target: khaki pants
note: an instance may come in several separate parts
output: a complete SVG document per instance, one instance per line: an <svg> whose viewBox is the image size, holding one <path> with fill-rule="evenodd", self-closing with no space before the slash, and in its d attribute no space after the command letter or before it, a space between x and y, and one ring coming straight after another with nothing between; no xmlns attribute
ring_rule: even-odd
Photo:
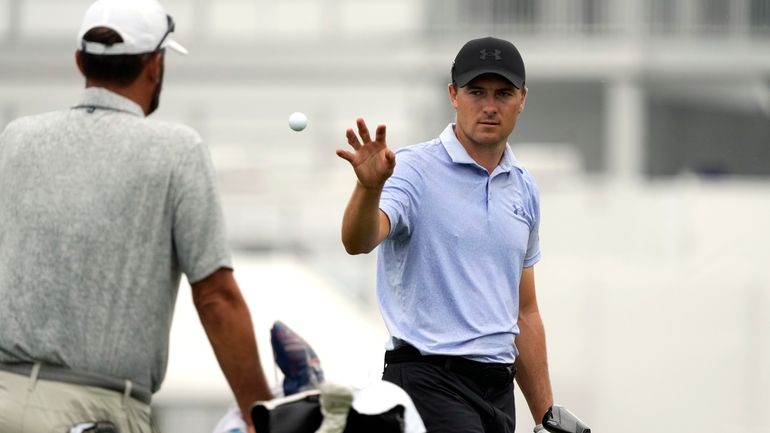
<svg viewBox="0 0 770 433"><path fill-rule="evenodd" d="M150 406L118 392L95 387L75 385L61 382L42 380L32 377L0 371L0 433L68 433L71 427L82 422L109 421L117 425L120 433L152 433L150 417Z"/></svg>

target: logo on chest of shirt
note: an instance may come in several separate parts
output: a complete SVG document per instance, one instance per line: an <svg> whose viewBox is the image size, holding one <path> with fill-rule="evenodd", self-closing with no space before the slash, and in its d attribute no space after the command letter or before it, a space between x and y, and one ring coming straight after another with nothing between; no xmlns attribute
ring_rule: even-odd
<svg viewBox="0 0 770 433"><path fill-rule="evenodd" d="M514 214L525 218L528 216L527 215L523 207L523 206L514 203L512 206Z"/></svg>
<svg viewBox="0 0 770 433"><path fill-rule="evenodd" d="M516 217L524 223L531 228L532 222L532 218L523 205L515 202L511 205L511 209Z"/></svg>

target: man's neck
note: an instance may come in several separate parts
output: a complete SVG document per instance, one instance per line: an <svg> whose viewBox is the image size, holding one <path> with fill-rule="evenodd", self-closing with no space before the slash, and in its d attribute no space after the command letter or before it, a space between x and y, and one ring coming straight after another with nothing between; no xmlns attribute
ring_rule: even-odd
<svg viewBox="0 0 770 433"><path fill-rule="evenodd" d="M122 96L138 104L146 115L147 115L151 101L147 99L146 94L148 92L142 92L136 85L120 86L111 83L93 80L87 80L85 87L88 88L96 87L105 89Z"/></svg>

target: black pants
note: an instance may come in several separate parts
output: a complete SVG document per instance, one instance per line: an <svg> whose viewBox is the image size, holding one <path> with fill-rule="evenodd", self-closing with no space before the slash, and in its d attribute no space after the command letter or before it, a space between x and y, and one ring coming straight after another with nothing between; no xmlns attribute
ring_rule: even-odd
<svg viewBox="0 0 770 433"><path fill-rule="evenodd" d="M418 361L387 364L382 378L403 388L412 399L426 427L428 433L512 433L515 429L514 385L512 380L504 384L488 385L453 371L449 371L441 365Z"/></svg>

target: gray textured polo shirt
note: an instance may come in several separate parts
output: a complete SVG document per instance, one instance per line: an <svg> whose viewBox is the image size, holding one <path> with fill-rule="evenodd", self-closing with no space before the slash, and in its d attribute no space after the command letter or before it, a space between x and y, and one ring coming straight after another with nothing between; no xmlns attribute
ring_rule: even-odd
<svg viewBox="0 0 770 433"><path fill-rule="evenodd" d="M136 103L101 88L87 88L78 104L95 108L75 108L19 119L9 124L0 137L0 362L8 363L36 361L126 379L157 392L164 377L167 363L169 332L181 273L193 284L222 267L231 267L230 255L224 239L223 219L210 156L199 135L187 126L147 119Z"/></svg>

